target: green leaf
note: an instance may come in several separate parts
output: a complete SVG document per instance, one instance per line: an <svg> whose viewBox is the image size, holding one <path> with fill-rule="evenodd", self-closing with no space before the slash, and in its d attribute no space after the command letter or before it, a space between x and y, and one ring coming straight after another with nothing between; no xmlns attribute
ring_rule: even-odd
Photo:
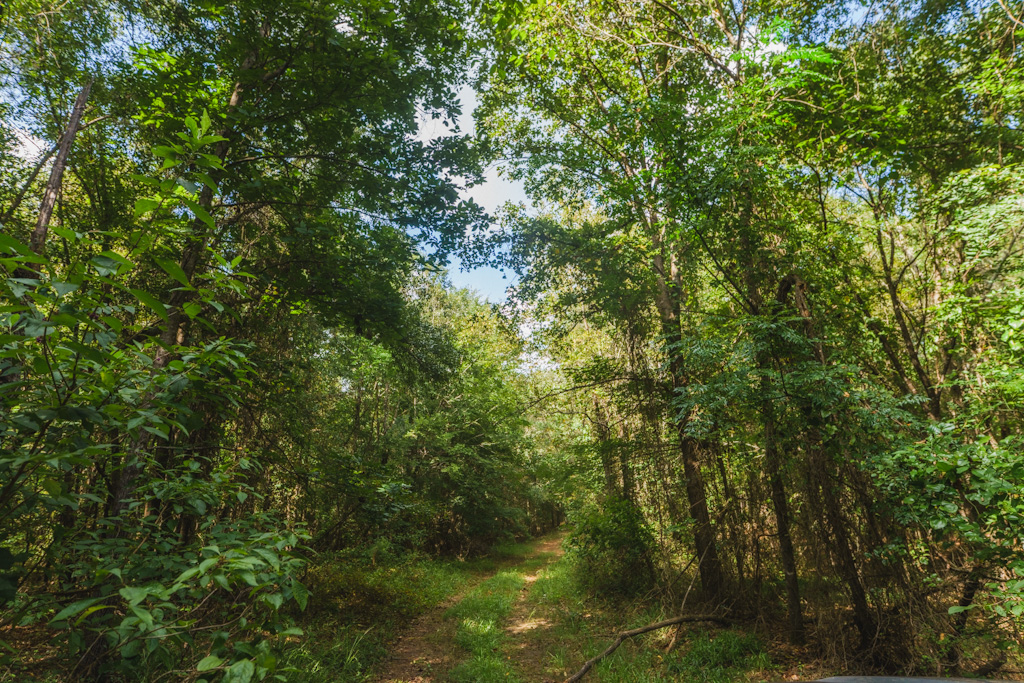
<svg viewBox="0 0 1024 683"><path fill-rule="evenodd" d="M59 612L51 621L50 623L60 622L79 613L104 599L102 596L84 599L73 603Z"/></svg>
<svg viewBox="0 0 1024 683"><path fill-rule="evenodd" d="M184 150L180 147L176 145L169 146L165 145L157 145L152 148L152 153L156 156L167 159L172 159L178 155L184 153Z"/></svg>
<svg viewBox="0 0 1024 683"><path fill-rule="evenodd" d="M154 619L152 613L148 610L142 608L135 605L130 606L131 610L147 628L152 629L154 626Z"/></svg>
<svg viewBox="0 0 1024 683"><path fill-rule="evenodd" d="M201 660L197 665L196 670L200 672L210 671L219 667L223 664L224 659L213 655L209 655Z"/></svg>
<svg viewBox="0 0 1024 683"><path fill-rule="evenodd" d="M148 589L140 587L126 587L119 590L119 594L131 605L135 605L141 602L148 597L149 593Z"/></svg>
<svg viewBox="0 0 1024 683"><path fill-rule="evenodd" d="M90 615L94 613L105 609L109 609L113 607L112 605L95 605L90 607L82 613L79 617L75 622L76 627L77 626L84 622Z"/></svg>
<svg viewBox="0 0 1024 683"><path fill-rule="evenodd" d="M292 580L292 590L294 599L299 606L301 610L305 610L308 602L309 592L307 588L300 582L296 580Z"/></svg>
<svg viewBox="0 0 1024 683"><path fill-rule="evenodd" d="M49 228L50 231L68 241L74 242L78 240L79 236L75 231L61 226L51 225Z"/></svg>
<svg viewBox="0 0 1024 683"><path fill-rule="evenodd" d="M240 660L232 665L225 673L223 681L226 683L248 683L252 678L255 672L255 664L250 660Z"/></svg>
<svg viewBox="0 0 1024 683"><path fill-rule="evenodd" d="M151 294L141 289L130 289L129 291L141 302L157 313L164 321L169 323L169 316L166 306L163 304Z"/></svg>
<svg viewBox="0 0 1024 683"><path fill-rule="evenodd" d="M136 218L153 211L160 207L160 202L156 200L148 198L140 198L135 203L134 215Z"/></svg>
<svg viewBox="0 0 1024 683"><path fill-rule="evenodd" d="M206 209L196 202L189 199L184 199L183 202L195 215L200 220L211 229L215 228L215 221Z"/></svg>
<svg viewBox="0 0 1024 683"><path fill-rule="evenodd" d="M79 289L80 285L72 283L57 281L51 281L50 285L54 288L58 295L62 297Z"/></svg>
<svg viewBox="0 0 1024 683"><path fill-rule="evenodd" d="M186 287L191 287L190 283L187 276L181 267L173 261L154 257L154 261L166 272L174 279Z"/></svg>
<svg viewBox="0 0 1024 683"><path fill-rule="evenodd" d="M0 247L6 247L26 256L34 254L28 246L12 238L8 235L0 232Z"/></svg>
<svg viewBox="0 0 1024 683"><path fill-rule="evenodd" d="M107 250L100 253L99 256L103 257L124 265L128 269L134 268L135 264L124 256L115 252Z"/></svg>

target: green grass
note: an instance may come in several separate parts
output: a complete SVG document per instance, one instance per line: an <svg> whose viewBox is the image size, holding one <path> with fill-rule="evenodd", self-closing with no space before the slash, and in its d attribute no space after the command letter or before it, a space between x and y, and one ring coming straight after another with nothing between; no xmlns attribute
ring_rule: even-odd
<svg viewBox="0 0 1024 683"><path fill-rule="evenodd" d="M534 543L506 543L496 546L487 556L465 560L443 560L414 554L404 555L383 554L372 560L365 554L337 554L320 558L309 570L306 580L312 594L306 612L295 616L305 633L304 637L284 654L284 664L292 669L287 680L302 683L359 683L373 679L396 637L410 620L433 608L461 590L474 578L512 564L525 568L535 566L542 558L521 561L533 549ZM467 613L457 632L458 643L470 653L476 652L473 644L487 637L501 637L500 618L491 633L486 626L487 615L500 608L500 601L485 594L493 588L508 587L506 573L518 576L518 587L511 591L511 604L502 609L510 610L522 584L522 577L514 572L502 572L477 588L456 608L479 610L478 623L469 623L476 618ZM484 671L500 661L500 657L490 662L473 654L459 669L463 681L513 680L502 667L500 674Z"/></svg>
<svg viewBox="0 0 1024 683"><path fill-rule="evenodd" d="M515 641L504 630L519 598L527 576L547 564L527 593L527 611L550 621L552 626L519 637L540 639L546 654L543 664L553 678L572 673L611 643L613 633L655 621L664 616L656 607L639 608L625 604L597 600L580 588L570 563L541 555L522 559L533 550L533 544L508 544L489 557L469 562L443 561L420 556L392 557L375 565L367 559L341 555L324 559L311 568L307 580L313 593L308 610L298 618L307 635L285 654L285 664L293 669L287 679L304 683L360 683L373 680L398 633L409 621L459 592L475 577L496 571L444 614L453 624L454 643L465 655L447 677L455 683L523 683L523 676L517 673ZM676 650L666 655L662 649L668 630L628 640L611 656L599 663L587 678L597 683L659 683L682 680L700 683L730 683L749 680L752 672L769 670L771 663L758 638L741 630L714 630L685 632Z"/></svg>
<svg viewBox="0 0 1024 683"><path fill-rule="evenodd" d="M501 571L476 588L459 603L446 613L446 617L457 620L455 642L468 653L468 657L450 672L450 678L458 683L494 683L500 681L518 681L512 663L502 652L502 644L505 638L503 625L515 605L524 582L523 574L519 571Z"/></svg>
<svg viewBox="0 0 1024 683"><path fill-rule="evenodd" d="M750 680L752 674L770 669L771 661L757 636L737 630L712 630L683 633L675 651L664 654L665 639L670 637L670 629L628 640L614 653L597 664L586 679L598 683L666 683L683 680L701 683L730 683ZM547 654L547 674L556 678L574 673L589 659L600 653L612 642L614 633L656 621L666 616L657 608L638 608L625 603L598 600L587 594L574 577L572 563L561 561L548 567L532 586L527 598L537 611L553 623L553 627L533 636L542 640Z"/></svg>
<svg viewBox="0 0 1024 683"><path fill-rule="evenodd" d="M285 654L285 664L295 671L287 675L290 682L354 683L371 680L376 669L387 655L388 647L402 627L412 618L430 609L458 591L475 575L489 569L494 560L468 562L444 561L418 556L395 558L375 566L364 558L339 555L321 560L311 569L307 578L312 595L306 612L297 617L306 636Z"/></svg>
<svg viewBox="0 0 1024 683"><path fill-rule="evenodd" d="M666 662L666 668L671 672L685 679L705 683L728 683L739 680L745 680L747 672L767 669L771 667L771 660L759 639L754 635L733 630L727 630L716 632L703 632L690 640L688 648L682 652L681 656L677 656Z"/></svg>

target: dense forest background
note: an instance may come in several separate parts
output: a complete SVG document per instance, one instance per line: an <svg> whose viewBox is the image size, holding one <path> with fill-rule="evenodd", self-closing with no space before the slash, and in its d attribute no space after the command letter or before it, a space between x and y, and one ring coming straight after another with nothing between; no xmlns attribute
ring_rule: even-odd
<svg viewBox="0 0 1024 683"><path fill-rule="evenodd" d="M669 615L693 609L772 627L819 658L858 671L994 674L1018 661L1024 640L1024 330L1023 7L1007 2L662 1L261 0L8 0L0 10L0 630L5 677L48 676L53 680L254 680L298 674L287 653L304 641L303 614L332 590L324 572L411 555L465 558L568 522L568 554L581 588L597 598L659 604ZM443 272L450 256L519 273L504 307L452 287ZM533 206L510 204L490 217L465 194L493 163L524 184ZM459 133L460 88L478 93L474 136ZM432 119L449 131L428 141L419 130Z"/></svg>

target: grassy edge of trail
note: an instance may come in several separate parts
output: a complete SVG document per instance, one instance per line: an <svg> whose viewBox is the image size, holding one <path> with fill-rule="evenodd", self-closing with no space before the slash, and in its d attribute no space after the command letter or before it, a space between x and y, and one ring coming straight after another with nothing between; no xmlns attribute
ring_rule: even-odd
<svg viewBox="0 0 1024 683"><path fill-rule="evenodd" d="M735 683L787 679L798 673L801 681L816 677L807 675L815 669L813 659L803 664L788 657L774 640L749 625L726 628L693 625L680 627L676 646L670 653L665 650L674 631L670 627L628 640L611 655L597 664L584 680L593 683L666 683L683 680L701 683ZM564 558L541 571L525 596L526 610L546 625L525 632L519 637L530 641L528 647L515 647L515 643L505 642L502 649L512 657L508 668L514 673L502 680L562 680L579 670L583 663L606 648L618 632L658 621L668 616L657 606L643 607L623 601L603 600L587 594L575 581L570 559ZM542 653L537 662L517 662L516 652Z"/></svg>
<svg viewBox="0 0 1024 683"><path fill-rule="evenodd" d="M305 634L284 655L285 664L289 667L288 680L303 683L358 683L375 680L388 656L390 647L413 620L446 602L477 581L511 565L518 565L534 548L536 541L496 545L487 555L466 560L434 558L420 554L375 556L364 553L339 553L322 556L310 568L305 578L311 591L308 609L295 617Z"/></svg>

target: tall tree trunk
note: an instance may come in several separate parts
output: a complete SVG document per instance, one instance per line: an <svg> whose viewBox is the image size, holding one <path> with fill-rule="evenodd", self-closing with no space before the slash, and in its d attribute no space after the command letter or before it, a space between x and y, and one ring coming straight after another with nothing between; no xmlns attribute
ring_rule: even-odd
<svg viewBox="0 0 1024 683"><path fill-rule="evenodd" d="M67 161L94 82L90 80L83 86L74 104L67 127L60 140L57 153L44 193L35 227L31 236L30 245L33 252L40 255L44 253L48 228L57 199L62 187L62 180Z"/></svg>
<svg viewBox="0 0 1024 683"><path fill-rule="evenodd" d="M841 511L841 501L837 491L830 480L826 454L823 452L820 432L815 426L810 431L810 461L812 485L820 492L824 517L831 537L831 543L837 563L838 574L847 586L850 594L854 615L854 621L861 639L860 648L864 650L870 649L877 635L877 625L868 603L866 594L855 559L848 530Z"/></svg>
<svg viewBox="0 0 1024 683"><path fill-rule="evenodd" d="M687 433L687 418L677 419L676 427L682 463L689 514L694 524L694 543L705 600L712 603L721 602L723 596L724 574L717 547L716 534L710 515L705 484L700 465L700 451L697 441ZM673 349L681 342L681 335L678 330L678 314L666 321L663 314L663 327L669 328L666 337L669 350L673 392L686 385L685 374L680 360Z"/></svg>
<svg viewBox="0 0 1024 683"><path fill-rule="evenodd" d="M701 471L698 444L686 431L687 418L676 419L676 424L690 516L694 523L695 548L705 599L713 603L721 602L724 583L724 573L717 549L716 536L710 516L705 485ZM655 305L659 315L670 367L672 393L669 397L670 405L677 391L688 384L677 349L682 341L680 322L681 302L686 298L679 266L675 255L666 247L664 229L658 216L651 214L647 218L653 245L652 269L656 276Z"/></svg>
<svg viewBox="0 0 1024 683"><path fill-rule="evenodd" d="M696 440L685 433L685 423L681 422L678 428L684 472L686 493L689 505L690 515L694 522L695 549L698 557L698 567L705 599L712 603L720 603L723 597L724 581L723 571L717 548L716 536L709 512L705 486L700 466L699 449Z"/></svg>
<svg viewBox="0 0 1024 683"><path fill-rule="evenodd" d="M620 496L614 460L610 450L611 442L611 432L604 408L596 394L593 394L593 402L595 413L594 422L596 434L598 440L597 447L603 470L605 491L609 497L616 498Z"/></svg>
<svg viewBox="0 0 1024 683"><path fill-rule="evenodd" d="M785 582L786 592L789 638L792 643L798 645L804 642L805 636L798 575L791 531L790 516L783 472L784 464L779 448L776 416L773 402L774 394L772 383L768 378L771 368L769 349L764 349L758 353L758 365L762 375L760 384L762 397L761 411L767 472ZM776 321L784 306L789 292L789 285L784 280L777 293L770 317Z"/></svg>
<svg viewBox="0 0 1024 683"><path fill-rule="evenodd" d="M172 359L174 346L184 344L188 319L183 307L194 294L182 288L175 288L167 302L168 320L160 336L161 349L154 358L153 367L157 371L165 368ZM138 456L147 448L151 436L144 433L135 440L128 454L126 463L122 470L114 496L113 512L118 515L126 508L128 500L134 493L142 466ZM190 282L203 263L212 232L197 216L193 222L192 233L182 253L179 266ZM214 148L215 155L222 163L226 160L231 143L232 131L226 128L217 132L222 139ZM241 104L245 88L241 81L236 80L226 108L228 114L235 112ZM209 213L213 211L214 189L204 184L198 198L198 204ZM257 51L252 51L242 62L240 71L244 72L252 69L258 58ZM215 182L221 179L223 172L213 169L209 172ZM268 29L265 22L261 31L265 33Z"/></svg>
<svg viewBox="0 0 1024 683"><path fill-rule="evenodd" d="M779 452L775 418L773 406L768 398L770 394L767 380L762 380L762 392L766 399L762 405L762 418L764 425L765 452L770 490L780 549L780 554L785 580L789 634L790 641L796 645L803 644L805 637L802 608L795 554L792 540L787 497L784 484L782 459Z"/></svg>
<svg viewBox="0 0 1024 683"><path fill-rule="evenodd" d="M72 110L67 127L58 142L56 156L43 195L35 227L30 237L30 249L39 256L44 255L48 228L57 199L61 191L64 170L90 94L93 81L89 80L79 92ZM12 366L9 360L0 363L0 386L18 383L21 374L15 370L9 370ZM16 278L35 279L40 276L33 268L17 268L12 275ZM7 214L4 215L4 220L16 210L28 187L27 183ZM16 334L23 334L24 319L15 324ZM33 177L41 168L45 160L45 156L33 172Z"/></svg>
<svg viewBox="0 0 1024 683"><path fill-rule="evenodd" d="M737 505L739 501L731 484L723 455L720 448L714 448L713 452L714 458L722 483L724 502L720 519L727 532L728 538L737 572L737 577L740 584L744 584L746 575L744 557L743 541L738 531L741 527L742 523L738 515Z"/></svg>
<svg viewBox="0 0 1024 683"><path fill-rule="evenodd" d="M622 480L623 497L632 502L636 502L636 483L630 460L631 451L626 447L629 442L628 437L624 423L620 420L618 427L618 439L619 441L617 450Z"/></svg>
<svg viewBox="0 0 1024 683"><path fill-rule="evenodd" d="M854 621L861 638L860 649L870 649L877 635L877 624L871 612L855 558L849 533L842 513L838 482L834 487L830 473L825 445L819 426L817 417L809 406L804 406L804 412L808 420L809 483L813 490L820 494L821 508L830 534L839 576L848 587L854 612ZM803 321L804 333L818 362L824 367L828 364L826 350L823 344L817 337L807 296L807 284L795 275L790 275L781 281L776 300L781 304L786 303L792 293L794 304Z"/></svg>
<svg viewBox="0 0 1024 683"><path fill-rule="evenodd" d="M953 670L959 670L961 662L961 640L966 627L969 614L967 610L973 603L977 593L981 586L981 578L979 572L980 567L975 567L969 574L964 584L958 606L963 609L953 618L953 632L948 642L945 660L946 666Z"/></svg>

